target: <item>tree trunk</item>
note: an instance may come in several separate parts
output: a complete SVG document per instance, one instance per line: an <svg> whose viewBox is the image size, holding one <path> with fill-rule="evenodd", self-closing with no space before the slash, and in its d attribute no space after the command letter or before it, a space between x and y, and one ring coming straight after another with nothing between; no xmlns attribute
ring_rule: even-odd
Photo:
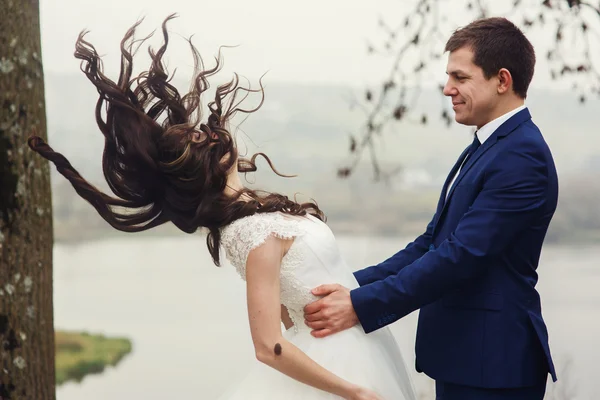
<svg viewBox="0 0 600 400"><path fill-rule="evenodd" d="M0 400L55 400L54 337L52 283L52 255L53 235L49 164L30 150L27 144L27 137L33 132L45 138L46 132L44 85L40 38L39 0L0 0L0 112Z"/></svg>

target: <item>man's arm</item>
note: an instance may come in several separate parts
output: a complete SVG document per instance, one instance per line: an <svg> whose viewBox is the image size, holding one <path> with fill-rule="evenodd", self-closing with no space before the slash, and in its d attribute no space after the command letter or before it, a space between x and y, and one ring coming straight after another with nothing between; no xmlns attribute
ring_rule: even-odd
<svg viewBox="0 0 600 400"><path fill-rule="evenodd" d="M485 258L500 254L517 234L528 227L532 221L543 213L545 204L548 174L544 157L533 145L528 149L511 150L493 165L482 190L467 213L463 216L454 233L434 250L427 253L394 275L351 291L350 295L355 312L365 331L369 332L391 323L417 309L442 297L462 284L482 273L486 267Z"/></svg>
<svg viewBox="0 0 600 400"><path fill-rule="evenodd" d="M431 221L428 225L425 232L404 248L386 260L377 265L365 268L354 272L354 275L360 286L366 285L386 278L389 276L397 274L400 270L413 262L425 254L429 249L431 242L434 223L436 217L435 214Z"/></svg>

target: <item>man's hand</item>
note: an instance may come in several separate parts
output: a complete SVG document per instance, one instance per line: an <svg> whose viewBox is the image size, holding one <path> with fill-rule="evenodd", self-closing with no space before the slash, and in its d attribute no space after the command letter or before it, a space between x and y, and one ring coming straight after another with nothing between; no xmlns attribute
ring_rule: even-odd
<svg viewBox="0 0 600 400"><path fill-rule="evenodd" d="M314 337L322 338L355 326L359 321L353 307L350 295L350 290L338 284L330 284L328 285L322 285L312 290L313 295L324 297L308 305L304 308L306 325L313 329L311 333Z"/></svg>

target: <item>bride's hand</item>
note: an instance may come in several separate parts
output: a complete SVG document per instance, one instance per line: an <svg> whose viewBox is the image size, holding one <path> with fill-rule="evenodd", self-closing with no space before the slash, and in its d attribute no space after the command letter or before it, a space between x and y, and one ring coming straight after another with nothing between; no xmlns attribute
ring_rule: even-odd
<svg viewBox="0 0 600 400"><path fill-rule="evenodd" d="M384 400L382 397L373 391L362 387L356 386L352 391L346 398L346 400Z"/></svg>

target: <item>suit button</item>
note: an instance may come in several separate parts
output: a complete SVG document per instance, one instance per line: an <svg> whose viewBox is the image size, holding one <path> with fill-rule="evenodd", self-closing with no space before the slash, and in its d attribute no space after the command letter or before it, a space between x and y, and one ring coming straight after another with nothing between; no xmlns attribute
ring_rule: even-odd
<svg viewBox="0 0 600 400"><path fill-rule="evenodd" d="M429 251L431 251L435 250L435 246L432 244L430 244L429 249Z"/></svg>

